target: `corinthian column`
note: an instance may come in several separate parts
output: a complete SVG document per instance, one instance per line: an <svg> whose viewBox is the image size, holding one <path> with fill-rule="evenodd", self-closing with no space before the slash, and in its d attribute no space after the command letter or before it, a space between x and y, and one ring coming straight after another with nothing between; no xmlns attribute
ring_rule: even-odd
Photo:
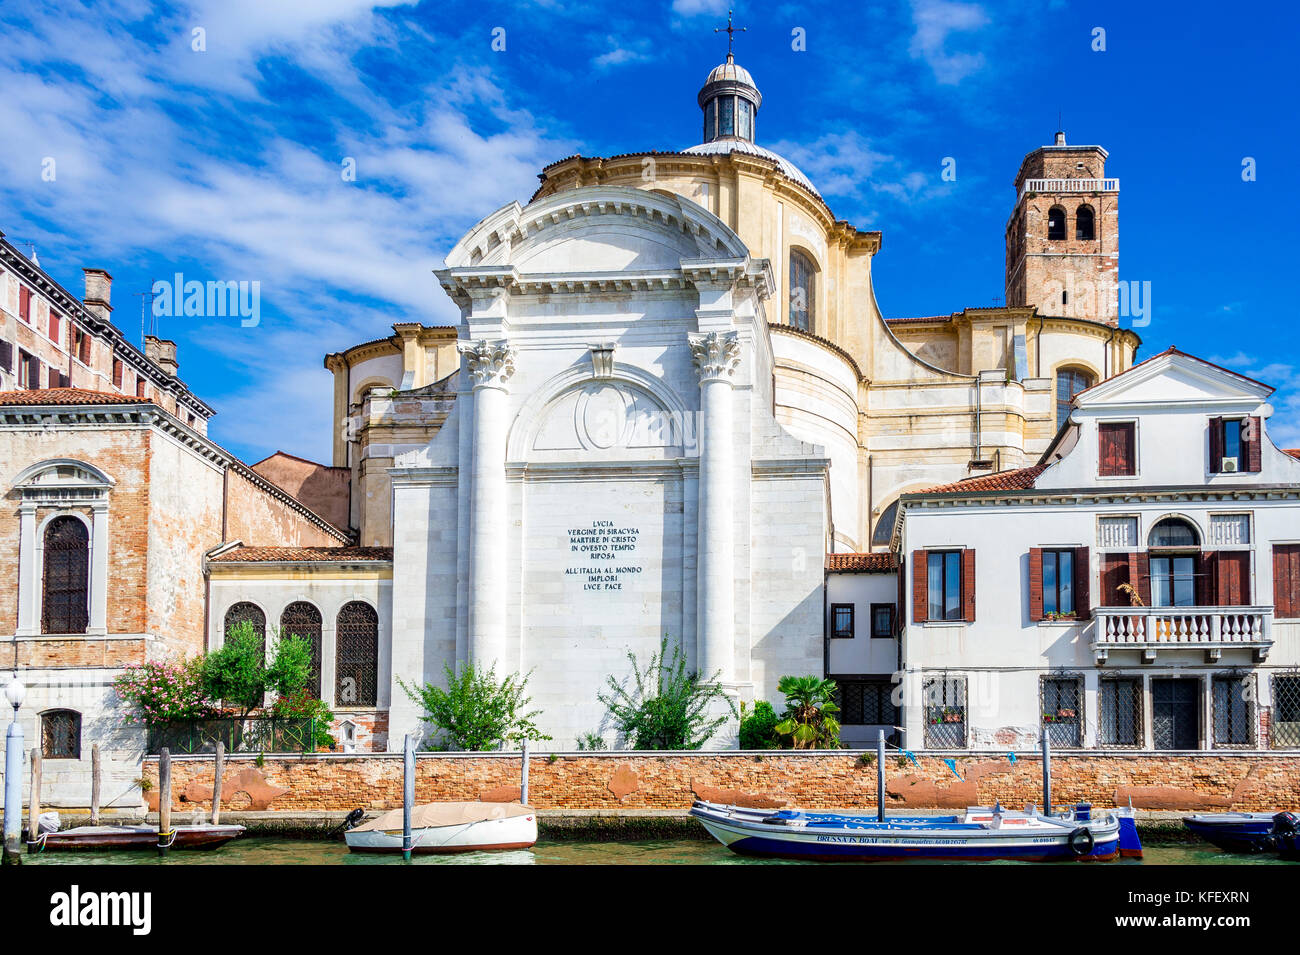
<svg viewBox="0 0 1300 955"><path fill-rule="evenodd" d="M735 333L710 333L687 336L701 386L700 457L697 563L697 630L699 671L703 680L729 682L733 679L734 618L734 548L733 375L738 364L740 347Z"/></svg>
<svg viewBox="0 0 1300 955"><path fill-rule="evenodd" d="M496 665L498 677L515 670L506 662L507 522L507 488L505 474L507 427L507 382L514 370L514 353L505 340L491 341L458 342L458 350L464 356L474 393L470 504L469 597L468 637L470 662L483 669Z"/></svg>

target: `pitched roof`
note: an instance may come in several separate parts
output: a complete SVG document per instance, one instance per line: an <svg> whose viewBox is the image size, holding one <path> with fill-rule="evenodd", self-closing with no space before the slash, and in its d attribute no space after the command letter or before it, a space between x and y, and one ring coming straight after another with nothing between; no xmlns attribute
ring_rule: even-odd
<svg viewBox="0 0 1300 955"><path fill-rule="evenodd" d="M1187 358L1206 366L1267 389L1270 394L1276 391L1276 388L1249 376L1180 350L1175 346L1171 346L1167 349L1154 355L1132 366L1119 374L1097 382L1090 387L1076 394L1075 398L1089 393L1135 372L1144 366L1163 357L1174 355Z"/></svg>
<svg viewBox="0 0 1300 955"><path fill-rule="evenodd" d="M211 562L229 562L234 563L253 562L390 562L394 553L391 547L366 547L360 546L318 547L238 547L209 558Z"/></svg>
<svg viewBox="0 0 1300 955"><path fill-rule="evenodd" d="M0 406L87 405L137 404L150 403L150 399L119 393L67 387L69 388L34 389L0 392Z"/></svg>
<svg viewBox="0 0 1300 955"><path fill-rule="evenodd" d="M876 553L838 553L826 555L825 570L832 571L870 573L892 573L898 568L890 552L878 552Z"/></svg>
<svg viewBox="0 0 1300 955"><path fill-rule="evenodd" d="M1284 449L1284 453L1294 458L1300 459L1300 449Z"/></svg>
<svg viewBox="0 0 1300 955"><path fill-rule="evenodd" d="M956 494L1010 490L1023 490L1033 488L1037 478L1049 465L1040 464L1025 468L998 472L991 474L968 478L960 481L925 489L914 493L922 495L939 494Z"/></svg>

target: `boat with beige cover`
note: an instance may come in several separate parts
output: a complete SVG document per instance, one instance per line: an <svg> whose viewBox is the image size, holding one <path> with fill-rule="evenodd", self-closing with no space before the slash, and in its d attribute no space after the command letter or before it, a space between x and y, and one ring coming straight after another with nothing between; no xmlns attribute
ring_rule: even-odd
<svg viewBox="0 0 1300 955"><path fill-rule="evenodd" d="M416 854L461 852L529 848L537 841L537 822L535 809L520 803L464 802L441 802L417 806L412 809L412 851ZM403 849L403 810L398 807L345 832L345 840L350 850L357 852L402 853Z"/></svg>

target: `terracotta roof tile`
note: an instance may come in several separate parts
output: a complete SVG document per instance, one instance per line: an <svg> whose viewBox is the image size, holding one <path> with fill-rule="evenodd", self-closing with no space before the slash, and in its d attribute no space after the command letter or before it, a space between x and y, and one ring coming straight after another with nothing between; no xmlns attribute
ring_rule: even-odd
<svg viewBox="0 0 1300 955"><path fill-rule="evenodd" d="M913 493L922 494L953 494L1008 490L1023 490L1033 488L1037 478L1049 465L1037 465L1021 469L1004 471L991 474L968 478L961 481L929 488Z"/></svg>
<svg viewBox="0 0 1300 955"><path fill-rule="evenodd" d="M939 315L935 316L905 317L890 318L886 319L888 324L929 323L938 323L949 322L951 319L951 315Z"/></svg>
<svg viewBox="0 0 1300 955"><path fill-rule="evenodd" d="M893 573L897 568L892 554L888 552L878 552L876 553L843 553L827 554L825 568L829 571L876 573Z"/></svg>
<svg viewBox="0 0 1300 955"><path fill-rule="evenodd" d="M151 403L148 399L120 393L106 392L77 388L50 388L0 392L0 406L85 405L137 404Z"/></svg>
<svg viewBox="0 0 1300 955"><path fill-rule="evenodd" d="M329 561L350 562L387 562L392 560L393 552L391 547L342 546L338 547L239 547L210 558L212 562L323 562Z"/></svg>
<svg viewBox="0 0 1300 955"><path fill-rule="evenodd" d="M1300 449L1284 449L1284 453L1294 458L1300 459Z"/></svg>

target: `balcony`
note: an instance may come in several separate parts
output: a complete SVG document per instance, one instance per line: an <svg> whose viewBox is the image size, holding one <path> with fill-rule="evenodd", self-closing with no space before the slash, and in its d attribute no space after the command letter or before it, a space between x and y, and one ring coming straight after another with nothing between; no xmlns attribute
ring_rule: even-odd
<svg viewBox="0 0 1300 955"><path fill-rule="evenodd" d="M1102 607L1094 610L1094 631L1091 646L1098 664L1104 664L1111 650L1141 650L1143 663L1152 663L1160 650L1204 650L1206 663L1218 662L1224 649L1251 649L1256 663L1265 659L1272 644L1273 607L1207 607L1180 608L1158 607Z"/></svg>
<svg viewBox="0 0 1300 955"><path fill-rule="evenodd" d="M1026 179L1022 184L1018 200L1023 199L1026 194L1043 192L1073 194L1082 193L1119 192L1119 178L1051 178Z"/></svg>

